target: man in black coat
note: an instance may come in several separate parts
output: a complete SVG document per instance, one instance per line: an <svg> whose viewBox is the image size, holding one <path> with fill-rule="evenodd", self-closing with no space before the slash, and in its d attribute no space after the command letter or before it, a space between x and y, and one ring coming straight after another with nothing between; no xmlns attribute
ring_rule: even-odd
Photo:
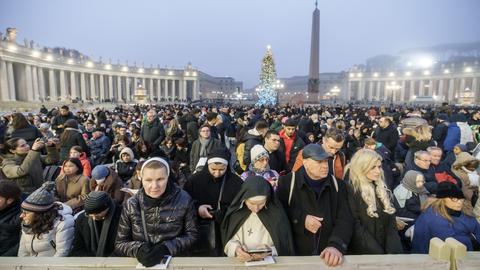
<svg viewBox="0 0 480 270"><path fill-rule="evenodd" d="M17 256L21 232L21 221L20 216L21 208L20 206L21 202L20 198L21 194L21 190L15 181L8 180L1 180L0 183L0 256Z"/></svg>
<svg viewBox="0 0 480 270"><path fill-rule="evenodd" d="M51 126L53 130L55 130L57 136L58 136L62 133L64 129L64 125L67 120L72 119L77 120L76 116L74 116L72 112L69 111L69 107L65 105L63 105L60 109L60 113L52 119Z"/></svg>
<svg viewBox="0 0 480 270"><path fill-rule="evenodd" d="M281 139L278 132L274 130L270 130L265 134L265 139L264 148L268 151L269 155L269 163L270 169L277 171L279 173L285 173L287 170L287 165L284 157L285 155L281 152L280 147L280 141Z"/></svg>
<svg viewBox="0 0 480 270"><path fill-rule="evenodd" d="M147 112L147 121L142 125L141 130L141 138L146 142L152 146L152 149L158 149L159 145L161 144L165 137L165 132L164 127L157 116L155 110L151 110Z"/></svg>
<svg viewBox="0 0 480 270"><path fill-rule="evenodd" d="M70 256L79 257L107 257L113 255L115 239L117 232L117 228L121 212L121 206L115 203L105 191L93 191L87 195L84 206L85 213L79 215L75 222L75 235Z"/></svg>
<svg viewBox="0 0 480 270"><path fill-rule="evenodd" d="M285 208L292 227L295 244L296 256L320 255L328 266L335 266L341 264L352 235L353 225L353 218L348 203L345 182L336 180L329 172L328 165L329 154L325 152L319 144L309 144L302 150L303 165L299 170L280 177L277 193L279 199Z"/></svg>
<svg viewBox="0 0 480 270"><path fill-rule="evenodd" d="M442 113L440 114L439 114L436 120L437 122L432 131L432 139L436 141L437 142L437 146L443 149L443 146L445 139L447 135L449 122L447 120L449 115Z"/></svg>
<svg viewBox="0 0 480 270"><path fill-rule="evenodd" d="M392 122L390 118L385 116L380 118L378 122L379 126L376 128L375 133L375 137L376 141L380 142L391 152L389 153L394 153L395 149L396 146L399 139L399 134L396 127ZM390 157L393 159L393 156Z"/></svg>

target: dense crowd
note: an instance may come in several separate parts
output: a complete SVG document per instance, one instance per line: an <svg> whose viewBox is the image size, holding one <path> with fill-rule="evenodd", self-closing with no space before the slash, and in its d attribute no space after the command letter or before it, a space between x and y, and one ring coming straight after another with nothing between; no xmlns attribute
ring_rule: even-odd
<svg viewBox="0 0 480 270"><path fill-rule="evenodd" d="M468 250L480 250L480 206L478 202L480 137L480 109L443 105L439 107L363 107L347 105L309 107L281 106L273 108L215 106L153 105L119 106L110 110L103 109L70 111L68 106L26 114L18 113L4 114L0 122L1 177L0 184L0 255L5 256L134 256L145 266L155 265L165 256L229 256L244 261L260 260L270 255L320 256L329 267L342 264L344 254L379 254L428 253L430 239L453 237L466 245Z"/></svg>

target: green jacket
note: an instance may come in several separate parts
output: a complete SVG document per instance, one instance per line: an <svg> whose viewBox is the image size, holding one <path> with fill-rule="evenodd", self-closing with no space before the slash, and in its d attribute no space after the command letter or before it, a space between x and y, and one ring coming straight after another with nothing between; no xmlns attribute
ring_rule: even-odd
<svg viewBox="0 0 480 270"><path fill-rule="evenodd" d="M1 167L3 173L7 178L16 182L20 187L23 193L29 194L31 193L42 185L44 181L43 176L43 166L57 163L59 159L59 155L58 150L54 147L47 147L47 155L42 156L40 152L32 150L29 151L25 157L17 154L7 154L4 158Z"/></svg>

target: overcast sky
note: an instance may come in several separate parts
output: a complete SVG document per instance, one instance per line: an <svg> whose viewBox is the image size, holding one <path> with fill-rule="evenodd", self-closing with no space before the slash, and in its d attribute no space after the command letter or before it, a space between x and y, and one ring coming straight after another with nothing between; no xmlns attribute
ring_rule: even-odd
<svg viewBox="0 0 480 270"><path fill-rule="evenodd" d="M0 0L0 31L5 33L5 27L16 27L18 31L18 41L22 44L24 38L32 39L44 46L74 48L97 60L101 56L106 62L110 57L115 64L119 58L122 63L136 61L139 66L143 61L146 67L153 66L182 68L190 61L196 68L215 76L231 76L243 82L245 87L251 87L258 82L261 61L267 45L271 44L279 77L288 77L296 75L307 75L308 71L312 13L314 9L314 1L306 0L188 0L80 0ZM394 54L403 49L428 46L445 43L480 41L480 0L330 0L319 1L320 17L320 72L342 71L355 64L364 63L367 58L380 54Z"/></svg>

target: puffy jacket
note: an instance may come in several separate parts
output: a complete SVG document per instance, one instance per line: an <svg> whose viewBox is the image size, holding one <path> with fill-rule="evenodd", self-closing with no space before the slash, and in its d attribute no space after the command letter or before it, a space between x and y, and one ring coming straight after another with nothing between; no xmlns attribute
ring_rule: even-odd
<svg viewBox="0 0 480 270"><path fill-rule="evenodd" d="M263 145L263 137L254 129L250 129L245 136L244 141L245 145L244 150L243 163L246 165L247 169L250 164L251 160L250 153L251 149L256 145Z"/></svg>
<svg viewBox="0 0 480 270"><path fill-rule="evenodd" d="M111 145L111 141L106 135L102 135L101 137L91 141L90 144L90 150L92 157L94 160L95 165L97 165L97 161L101 160L101 158L106 156L108 152Z"/></svg>
<svg viewBox="0 0 480 270"><path fill-rule="evenodd" d="M69 254L74 237L74 217L69 213L65 213L62 215L64 219L58 218L54 221L53 229L43 234L38 238L33 234L22 233L19 246L18 257L25 257L33 256L44 257L65 257Z"/></svg>
<svg viewBox="0 0 480 270"><path fill-rule="evenodd" d="M150 144L154 148L158 148L162 141L164 140L165 136L165 131L163 125L157 117L151 124L147 121L142 125L141 132L141 138L146 142Z"/></svg>
<svg viewBox="0 0 480 270"><path fill-rule="evenodd" d="M456 122L451 122L448 126L447 134L444 141L443 148L445 152L452 151L454 146L460 143L461 132L459 127L458 127Z"/></svg>
<svg viewBox="0 0 480 270"><path fill-rule="evenodd" d="M192 247L198 237L196 212L193 200L187 192L182 190L170 182L167 186L165 193L158 199L162 201L157 206L149 204L146 200L146 195L143 188L126 202L122 211L118 228L117 237L115 241L115 252L121 256L136 257L139 248L148 241L153 244L162 243L166 246L172 256L176 256L184 254ZM145 239L145 234L142 224L141 209L144 210L148 239Z"/></svg>
<svg viewBox="0 0 480 270"><path fill-rule="evenodd" d="M15 154L7 154L2 163L2 171L8 179L16 182L20 187L23 193L29 194L38 188L43 184L43 165L55 164L58 160L58 152L55 147L47 147L47 156L42 156L40 152L32 150L29 151L26 156L23 156Z"/></svg>

